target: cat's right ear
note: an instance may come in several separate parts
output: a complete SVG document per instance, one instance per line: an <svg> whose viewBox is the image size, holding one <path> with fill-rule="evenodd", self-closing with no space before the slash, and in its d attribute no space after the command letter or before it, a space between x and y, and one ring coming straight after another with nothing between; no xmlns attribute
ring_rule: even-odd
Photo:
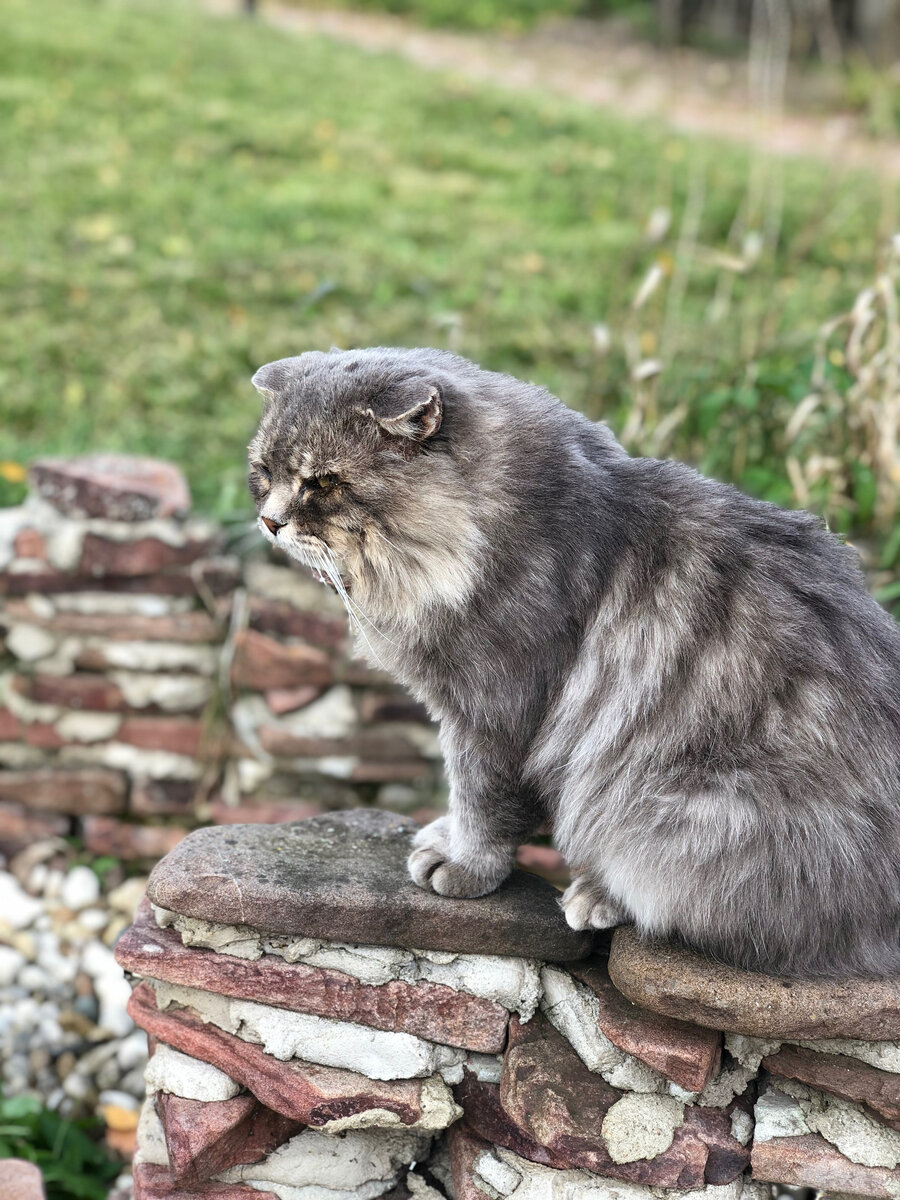
<svg viewBox="0 0 900 1200"><path fill-rule="evenodd" d="M272 401L276 396L278 391L285 383L283 368L281 362L275 361L261 367L252 375L251 383L266 401Z"/></svg>

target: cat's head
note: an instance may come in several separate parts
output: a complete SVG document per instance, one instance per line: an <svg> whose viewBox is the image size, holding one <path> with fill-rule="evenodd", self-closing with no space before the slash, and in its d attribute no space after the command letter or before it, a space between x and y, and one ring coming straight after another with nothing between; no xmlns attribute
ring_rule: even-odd
<svg viewBox="0 0 900 1200"><path fill-rule="evenodd" d="M454 365L477 375L477 368L438 351L371 350L312 352L268 364L257 371L252 382L266 401L259 427L249 447L249 486L259 513L259 528L267 540L336 584L349 583L353 600L385 616L416 619L424 605L458 603L470 592L477 574L481 537L474 518L475 500L465 468L466 398Z"/></svg>

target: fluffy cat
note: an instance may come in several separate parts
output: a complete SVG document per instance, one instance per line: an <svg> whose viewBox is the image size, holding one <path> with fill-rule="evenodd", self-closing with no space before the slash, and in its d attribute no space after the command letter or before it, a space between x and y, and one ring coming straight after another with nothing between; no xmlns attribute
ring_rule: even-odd
<svg viewBox="0 0 900 1200"><path fill-rule="evenodd" d="M517 845L546 820L577 875L561 900L570 926L601 928L631 920L646 935L672 936L727 963L791 975L889 974L900 969L900 629L868 594L854 554L810 515L759 502L675 462L629 457L606 427L568 409L548 392L440 350L373 349L306 353L261 367L252 380L267 402L250 450L250 484L266 538L332 581L358 626L358 647L375 663L387 666L439 719L450 785L449 815L422 829L408 865L415 883L447 896L481 896L496 888L511 870Z"/></svg>

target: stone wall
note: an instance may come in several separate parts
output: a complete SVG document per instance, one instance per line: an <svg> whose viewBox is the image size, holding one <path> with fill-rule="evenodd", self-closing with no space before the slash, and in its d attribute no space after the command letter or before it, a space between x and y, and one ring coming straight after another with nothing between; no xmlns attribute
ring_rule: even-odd
<svg viewBox="0 0 900 1200"><path fill-rule="evenodd" d="M883 1198L900 1195L900 990L894 983L798 983L726 969L664 944L643 945L626 926L607 943L567 929L552 886L518 871L493 895L476 901L443 899L414 888L404 872L415 824L403 818L371 812L333 814L281 827L245 827L197 830L154 869L138 920L115 950L134 985L129 1011L149 1037L148 1096L140 1123L134 1173L136 1200L214 1196L229 1200L409 1200L501 1200L764 1200L771 1182Z"/></svg>
<svg viewBox="0 0 900 1200"><path fill-rule="evenodd" d="M96 455L82 460L39 460L30 471L30 493L22 507L0 509L0 851L13 852L34 838L78 834L90 854L156 860L197 824L286 820L341 807L378 806L429 816L443 801L440 754L434 730L421 709L389 681L351 658L345 613L333 593L267 551L262 540L249 560L226 554L222 529L191 514L187 484L175 467L151 460Z"/></svg>

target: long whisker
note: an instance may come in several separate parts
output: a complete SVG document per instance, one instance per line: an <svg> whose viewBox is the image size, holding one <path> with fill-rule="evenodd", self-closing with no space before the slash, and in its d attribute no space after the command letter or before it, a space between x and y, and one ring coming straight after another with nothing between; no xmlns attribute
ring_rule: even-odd
<svg viewBox="0 0 900 1200"><path fill-rule="evenodd" d="M386 665L374 649L363 627L362 620L366 621L369 625L380 637L385 637L367 616L351 599L341 578L332 553L329 549L316 547L314 551L310 551L310 558L314 555L319 560L317 564L332 584L345 607L352 626L355 622L358 631L375 660L386 670Z"/></svg>

